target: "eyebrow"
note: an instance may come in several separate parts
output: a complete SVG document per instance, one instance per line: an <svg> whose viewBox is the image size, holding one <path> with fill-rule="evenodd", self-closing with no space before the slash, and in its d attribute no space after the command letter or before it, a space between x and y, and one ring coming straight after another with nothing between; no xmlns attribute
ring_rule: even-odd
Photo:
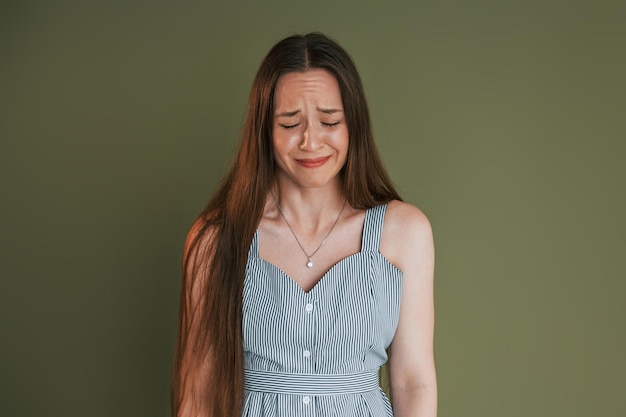
<svg viewBox="0 0 626 417"><path fill-rule="evenodd" d="M292 117L300 113L300 110L295 110L293 111L289 111L276 114L276 117ZM327 114L332 114L337 113L343 111L339 109L329 109L321 108L317 107L316 110L322 113Z"/></svg>
<svg viewBox="0 0 626 417"><path fill-rule="evenodd" d="M292 117L299 113L300 111L301 110L296 110L294 111L290 111L277 114L276 113L276 117Z"/></svg>
<svg viewBox="0 0 626 417"><path fill-rule="evenodd" d="M342 110L338 109L326 109L317 107L316 110L325 114L333 114L339 112L343 111Z"/></svg>

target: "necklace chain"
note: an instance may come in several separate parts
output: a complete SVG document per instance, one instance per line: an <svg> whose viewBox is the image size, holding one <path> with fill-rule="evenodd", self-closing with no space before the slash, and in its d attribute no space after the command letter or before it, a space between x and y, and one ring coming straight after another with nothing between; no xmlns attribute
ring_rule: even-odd
<svg viewBox="0 0 626 417"><path fill-rule="evenodd" d="M281 215L294 237L300 248L305 255L307 257L308 261L306 265L309 269L313 267L313 263L311 258L319 251L326 241L335 227L339 220L344 210L347 203L347 199L345 200L343 205L337 217L332 225L330 229L320 244L315 250L314 252L309 255L304 248L297 236L295 232L287 220L281 208L273 194L272 195L275 203Z"/></svg>

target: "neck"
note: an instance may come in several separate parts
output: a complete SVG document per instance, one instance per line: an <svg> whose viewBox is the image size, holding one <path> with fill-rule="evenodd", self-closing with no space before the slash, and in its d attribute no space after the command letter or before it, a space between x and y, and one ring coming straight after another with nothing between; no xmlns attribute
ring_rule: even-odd
<svg viewBox="0 0 626 417"><path fill-rule="evenodd" d="M293 187L292 184L285 184L278 181L276 186L273 191L273 197L280 208L291 224L299 229L314 232L320 229L326 229L330 223L335 221L345 202L341 183L337 181L324 187L312 188ZM271 203L275 203L270 197ZM276 215L281 215L277 211Z"/></svg>

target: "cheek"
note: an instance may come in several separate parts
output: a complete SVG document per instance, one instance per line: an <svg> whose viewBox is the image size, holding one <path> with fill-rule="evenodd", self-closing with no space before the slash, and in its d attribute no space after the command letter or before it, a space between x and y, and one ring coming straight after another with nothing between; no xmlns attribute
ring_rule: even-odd
<svg viewBox="0 0 626 417"><path fill-rule="evenodd" d="M281 132L277 134L275 133L272 139L274 158L276 162L282 165L282 161L287 157L293 147L292 144L293 141L290 134L285 132Z"/></svg>
<svg viewBox="0 0 626 417"><path fill-rule="evenodd" d="M288 130L280 129L273 129L273 135L272 139L275 146L279 145L280 146L285 146L290 143L297 139L297 129Z"/></svg>
<svg viewBox="0 0 626 417"><path fill-rule="evenodd" d="M348 132L346 128L335 131L330 137L334 147L340 152L347 152L349 140Z"/></svg>
<svg viewBox="0 0 626 417"><path fill-rule="evenodd" d="M301 136L299 131L295 129L288 131L280 129L274 131L272 141L275 154L282 155L287 155L293 151L298 149L301 142Z"/></svg>

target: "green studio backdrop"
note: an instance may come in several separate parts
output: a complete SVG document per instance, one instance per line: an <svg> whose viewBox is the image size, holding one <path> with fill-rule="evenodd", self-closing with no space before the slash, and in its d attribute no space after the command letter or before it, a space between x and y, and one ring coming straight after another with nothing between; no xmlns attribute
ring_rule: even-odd
<svg viewBox="0 0 626 417"><path fill-rule="evenodd" d="M292 32L323 31L340 41L354 57L366 86L377 140L388 169L406 200L419 206L431 219L436 239L436 349L441 417L625 416L624 384L626 340L624 296L625 208L625 7L617 1L425 1L392 2L150 2L146 1L6 2L0 7L1 252L1 416L167 416L169 407L169 378L176 331L181 251L185 233L229 164L243 122L248 91L259 62L272 44Z"/></svg>

